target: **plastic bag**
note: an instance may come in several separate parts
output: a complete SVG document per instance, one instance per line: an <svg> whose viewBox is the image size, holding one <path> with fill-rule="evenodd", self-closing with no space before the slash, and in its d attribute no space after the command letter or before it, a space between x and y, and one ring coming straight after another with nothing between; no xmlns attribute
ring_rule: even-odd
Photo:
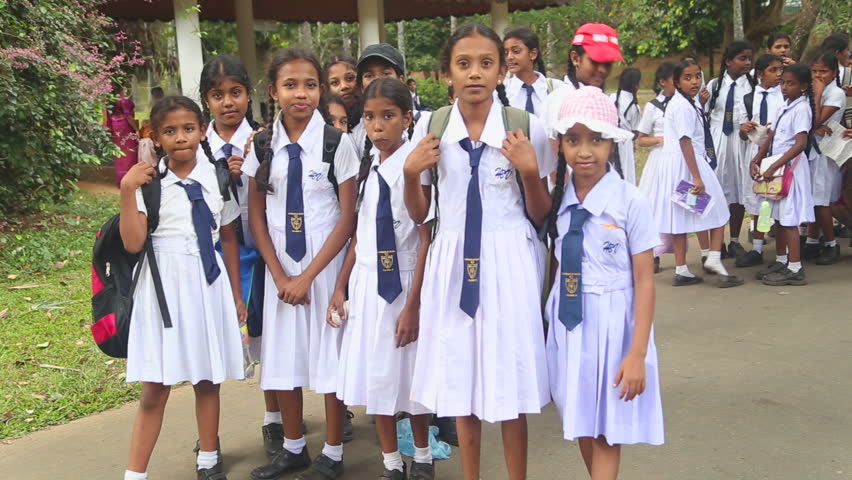
<svg viewBox="0 0 852 480"><path fill-rule="evenodd" d="M403 418L397 422L398 447L401 454L406 456L413 457L415 450L413 435L410 422L408 418ZM437 439L438 428L434 426L429 426L429 442L433 459L436 460L448 459L451 453L451 449L450 445Z"/></svg>

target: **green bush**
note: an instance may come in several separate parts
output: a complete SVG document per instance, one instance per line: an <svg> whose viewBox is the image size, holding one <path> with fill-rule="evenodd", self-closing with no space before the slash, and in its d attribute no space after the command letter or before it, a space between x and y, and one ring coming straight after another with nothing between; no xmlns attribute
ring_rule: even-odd
<svg viewBox="0 0 852 480"><path fill-rule="evenodd" d="M109 134L101 125L101 105L110 98L111 81L122 75L121 68L140 64L138 43L132 44L135 52L129 54L113 51L127 39L121 31L113 37L108 31L113 25L95 9L102 0L20 0L13 2L0 1L0 93L0 172L0 214L41 209L50 201L64 201L74 191L80 164L94 164L118 154L118 148L111 143Z"/></svg>
<svg viewBox="0 0 852 480"><path fill-rule="evenodd" d="M429 107L432 111L448 104L447 98L447 86L439 81L427 78L427 79L417 81L417 92L423 105Z"/></svg>

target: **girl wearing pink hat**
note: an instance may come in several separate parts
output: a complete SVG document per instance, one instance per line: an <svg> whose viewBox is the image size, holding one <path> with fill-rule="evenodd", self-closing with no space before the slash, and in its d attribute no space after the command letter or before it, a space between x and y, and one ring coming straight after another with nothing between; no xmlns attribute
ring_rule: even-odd
<svg viewBox="0 0 852 480"><path fill-rule="evenodd" d="M564 439L578 439L582 455L592 479L615 479L618 473L621 444L647 443L658 446L665 441L657 362L652 325L655 298L653 250L660 242L650 208L643 194L634 186L624 181L609 167L608 159L617 141L632 138L632 132L618 128L617 111L608 97L598 88L582 87L567 96L560 107L554 128L559 148L558 179L562 179L568 165L572 171L567 183L557 182L552 205L550 235L559 264L545 310L550 326L546 346L551 393L562 419Z"/></svg>

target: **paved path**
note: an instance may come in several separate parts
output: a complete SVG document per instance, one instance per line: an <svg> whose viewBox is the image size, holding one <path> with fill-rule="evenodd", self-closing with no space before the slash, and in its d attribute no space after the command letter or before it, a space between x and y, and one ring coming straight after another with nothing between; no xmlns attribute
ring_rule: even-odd
<svg viewBox="0 0 852 480"><path fill-rule="evenodd" d="M847 254L842 264L831 267L807 266L809 287L769 288L752 280L754 269L735 271L748 277L746 287L721 291L708 284L677 289L668 286L673 268L658 275L657 344L660 356L667 441L663 447L636 446L624 448L621 479L791 479L852 479L852 325L852 259ZM120 479L124 470L135 404L30 435L0 447L0 476L5 479ZM259 439L262 398L255 381L227 383L223 388L222 442L230 480L246 480L251 469L264 461ZM149 469L151 480L195 479L191 449L196 437L191 388L180 388L171 396L163 432ZM540 415L530 417L530 479L573 479L586 478L576 445L561 440L557 414L551 405ZM348 479L375 479L381 471L381 459L374 431L363 411L356 409L356 439L345 447ZM499 428L487 425L483 450L483 479L505 479ZM317 454L321 448L322 400L311 393L305 404L310 452ZM438 463L439 479L462 479L456 450L452 459Z"/></svg>

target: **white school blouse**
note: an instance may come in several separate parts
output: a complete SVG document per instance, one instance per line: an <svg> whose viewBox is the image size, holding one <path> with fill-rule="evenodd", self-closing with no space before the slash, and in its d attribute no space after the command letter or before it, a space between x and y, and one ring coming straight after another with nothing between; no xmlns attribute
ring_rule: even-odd
<svg viewBox="0 0 852 480"><path fill-rule="evenodd" d="M650 102L647 102L645 106L642 116L635 130L641 133L643 133L652 137L662 137L664 133L664 111L659 108ZM661 102L665 102L665 97L663 94L659 94L655 99Z"/></svg>
<svg viewBox="0 0 852 480"><path fill-rule="evenodd" d="M760 107L763 96L763 92L768 92L766 96L767 100L767 121L772 123L777 116L779 111L785 104L783 95L779 86L766 89L756 84L752 101L752 121L760 124ZM749 121L745 108L740 112L741 116L738 123L743 124Z"/></svg>
<svg viewBox="0 0 852 480"><path fill-rule="evenodd" d="M795 136L799 133L810 131L812 123L812 113L808 100L805 96L801 96L780 110L778 116L773 123L776 128L772 144L772 154L780 154L789 150L795 143Z"/></svg>
<svg viewBox="0 0 852 480"><path fill-rule="evenodd" d="M511 106L517 108L524 110L526 106L527 90L523 88L524 82L516 76L512 76L504 82L507 97ZM537 80L532 84L533 90L532 98L534 111L535 116L541 117L543 113L543 105L550 92L548 90L548 78L539 72L534 72L537 76ZM553 91L565 85L562 81L555 79L549 79Z"/></svg>
<svg viewBox="0 0 852 480"><path fill-rule="evenodd" d="M621 128L632 132L637 130L640 119L640 109L638 103L634 103L634 96L631 92L625 91L621 91L617 98L618 92L614 93L609 96L613 103L617 105L619 120Z"/></svg>
<svg viewBox="0 0 852 480"><path fill-rule="evenodd" d="M735 82L727 71L723 78L721 86L713 111L710 112L710 121L711 125L722 125L725 113L725 106L729 89L732 84L736 84L734 95L733 117L734 125L737 126L737 121L745 115L743 97L753 89L745 75L741 75ZM717 77L710 80L707 84L707 89L712 95L719 78ZM707 106L709 109L709 99Z"/></svg>
<svg viewBox="0 0 852 480"><path fill-rule="evenodd" d="M845 93L841 88L837 86L836 81L832 80L825 88L822 95L820 106L838 107L836 111L822 124L825 125L832 121L841 122L846 106L846 97Z"/></svg>

